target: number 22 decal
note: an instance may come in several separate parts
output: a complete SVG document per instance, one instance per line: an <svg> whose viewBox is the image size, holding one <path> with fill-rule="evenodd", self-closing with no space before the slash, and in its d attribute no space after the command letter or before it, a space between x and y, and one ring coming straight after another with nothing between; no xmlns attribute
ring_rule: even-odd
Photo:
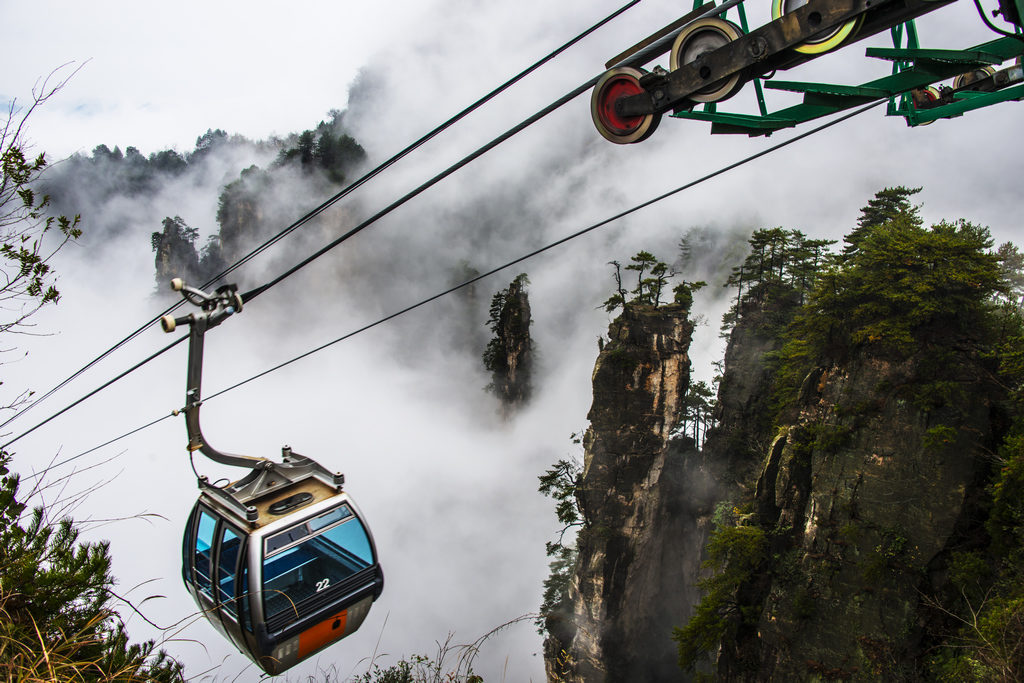
<svg viewBox="0 0 1024 683"><path fill-rule="evenodd" d="M329 586L330 582L330 578L325 578L316 582L316 592L318 593L324 590Z"/></svg>

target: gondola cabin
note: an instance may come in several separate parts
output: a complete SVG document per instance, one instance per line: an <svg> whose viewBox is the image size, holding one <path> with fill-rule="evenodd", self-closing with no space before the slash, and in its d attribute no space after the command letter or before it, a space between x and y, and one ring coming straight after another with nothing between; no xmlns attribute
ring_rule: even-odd
<svg viewBox="0 0 1024 683"><path fill-rule="evenodd" d="M225 285L210 294L189 286L176 277L171 288L202 310L180 317L164 316L160 323L166 333L186 324L190 327L185 413L189 454L198 451L217 463L249 469L246 477L221 487L199 476L200 495L187 522L183 538L182 572L184 584L206 618L267 674L277 675L358 629L383 589L383 576L371 532L359 510L343 488L344 476L284 447L281 461L222 452L211 446L200 427L202 369L205 332L241 310L243 302L234 285Z"/></svg>
<svg viewBox="0 0 1024 683"><path fill-rule="evenodd" d="M187 522L183 544L183 579L188 590L211 623L267 674L279 674L358 629L383 588L383 578L371 533L347 492L314 462L287 451L284 462L308 461L307 475L292 481L283 480L274 469L256 470L240 481L220 489L201 479L201 494Z"/></svg>

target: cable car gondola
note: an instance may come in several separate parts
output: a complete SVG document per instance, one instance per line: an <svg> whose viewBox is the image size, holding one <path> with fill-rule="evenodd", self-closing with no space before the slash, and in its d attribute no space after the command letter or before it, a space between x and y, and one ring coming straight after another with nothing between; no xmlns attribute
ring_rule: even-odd
<svg viewBox="0 0 1024 683"><path fill-rule="evenodd" d="M174 279L171 287L202 310L183 317L164 316L160 323L167 333L186 323L190 329L185 413L190 453L197 450L218 463L251 469L242 479L220 487L199 476L200 494L185 527L182 550L182 575L186 587L210 623L265 672L277 675L358 629L383 589L383 577L371 531L349 494L343 490L344 474L331 472L312 459L283 448L281 461L224 453L213 448L204 440L199 423L204 333L243 307L235 285L222 286L212 296Z"/></svg>

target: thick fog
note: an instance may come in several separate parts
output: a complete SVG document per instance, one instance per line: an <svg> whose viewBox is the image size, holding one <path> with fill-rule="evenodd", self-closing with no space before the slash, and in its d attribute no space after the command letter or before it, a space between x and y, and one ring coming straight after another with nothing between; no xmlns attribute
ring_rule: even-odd
<svg viewBox="0 0 1024 683"><path fill-rule="evenodd" d="M438 642L469 643L510 621L537 612L547 568L544 545L559 529L552 502L537 494L537 475L575 449L569 435L586 427L597 342L611 319L599 306L615 289L608 264L645 249L672 264L680 237L689 231L697 258L678 276L712 283L698 294L693 313L701 318L691 353L695 377L710 379L723 347L717 331L728 293L720 285L743 256L743 242L754 229L779 225L818 237L840 238L872 193L888 185L920 186L925 220L964 217L989 226L1000 241L1020 238L1017 186L1021 145L1013 135L1021 105L1010 103L913 130L877 109L694 188L205 403L203 430L215 448L275 458L284 444L346 474L347 487L372 525L387 584L359 632L288 673L293 681L328 670L342 678L415 654L435 655ZM708 135L708 124L667 119L647 143L619 147L602 140L591 125L588 95L579 98L399 209L258 299L208 334L203 392L207 396L309 349L794 135L786 130L767 139ZM296 128L313 127L332 107L347 108L343 125L368 153L370 168L563 41L618 7L620 3L461 0L416 6L416 23L371 24L376 36L344 100L309 110ZM120 593L146 616L122 608L133 638L157 638L197 679L250 680L258 672L196 614L180 580L181 528L197 494L182 417L168 419L47 474L51 482L79 470L68 483L42 491L39 501L50 502L97 485L75 510L92 540L109 539ZM278 149L269 143L231 146L146 197L81 198L85 236L56 260L63 300L35 317L37 336L17 338L4 371L4 388L46 390L175 300L155 286L150 236L167 216L180 216L205 238L215 230L219 191L251 163L266 168ZM597 73L606 60L678 16L663 3L643 3L412 156L237 274L247 286L258 284ZM28 490L30 474L170 413L184 404L185 344L15 444L15 464ZM537 361L534 400L507 422L500 419L481 363L490 298L520 272L528 273ZM474 668L489 681L544 680L540 638L531 620L523 618L483 642ZM17 434L172 339L156 327L9 428ZM863 58L863 45L886 45L887 34L818 60L784 78L855 83L887 74L889 63ZM989 39L969 2L960 2L918 22L925 47L966 47ZM282 172L274 191L275 213L295 218L327 198L322 184ZM239 475L196 456L196 469L214 479ZM721 107L751 111L752 94L746 91ZM89 139L81 147L134 145L133 139ZM281 54L290 69L308 71L318 64ZM794 103L783 93L768 93L771 109ZM225 124L222 120L205 122L182 139ZM754 8L749 19L754 25L767 19L766 8ZM291 133L270 126L262 137ZM224 32L245 30L224 20Z"/></svg>

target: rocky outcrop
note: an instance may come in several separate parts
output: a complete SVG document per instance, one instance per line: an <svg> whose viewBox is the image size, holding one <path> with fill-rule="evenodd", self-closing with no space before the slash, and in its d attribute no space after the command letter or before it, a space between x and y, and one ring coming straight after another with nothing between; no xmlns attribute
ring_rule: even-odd
<svg viewBox="0 0 1024 683"><path fill-rule="evenodd" d="M813 371L801 388L798 419L781 429L765 458L755 497L758 526L769 531L772 561L765 574L751 581L761 600L758 619L732 643L724 643L717 667L720 680L808 680L816 678L851 680L916 680L927 626L919 616L931 590L929 568L939 565L942 554L961 537L977 491L982 487L995 437L983 369L966 358L946 370L945 380L956 381L975 401L936 407L921 404L921 387L928 382L915 359L895 360L868 356Z"/></svg>
<svg viewBox="0 0 1024 683"><path fill-rule="evenodd" d="M197 231L188 226L179 216L173 218L167 217L162 221L162 231L151 233L151 246L154 253L155 274L158 287L166 287L168 282L173 278L179 277L191 282L196 280L200 272L200 261L195 246Z"/></svg>
<svg viewBox="0 0 1024 683"><path fill-rule="evenodd" d="M669 438L690 378L687 350L691 330L684 311L630 306L614 324L593 372L594 400L585 441L585 467L578 494L586 522L578 538L578 558L569 591L572 620L544 643L549 680L597 682L683 680L671 634L689 620L700 597L701 561L716 506L730 508L734 524L756 526L767 540L763 563L735 589L737 626L703 670L718 680L916 680L928 645L931 598L946 579L945 558L974 531L999 430L982 360L962 352L937 375L926 354L902 359L864 350L852 358L813 370L804 380L795 403L780 414L770 403L775 379L770 353L779 349L778 337L766 331L763 315L780 313L748 310L731 335L720 393L720 424L701 454L693 451L691 442ZM953 384L972 401L931 401L929 391Z"/></svg>
<svg viewBox="0 0 1024 683"><path fill-rule="evenodd" d="M227 262L233 262L251 249L267 230L263 197L270 191L271 177L269 173L253 166L242 171L239 179L225 186L219 198L219 206L217 216L221 255Z"/></svg>
<svg viewBox="0 0 1024 683"><path fill-rule="evenodd" d="M759 474L762 460L774 436L774 427L771 401L775 370L769 361L770 354L779 351L782 344L778 330L788 322L797 308L797 302L791 298L778 297L764 300L751 296L743 304L738 321L731 331L725 353L719 386L716 425L710 430L702 452L702 458L720 488L722 498L736 498Z"/></svg>
<svg viewBox="0 0 1024 683"><path fill-rule="evenodd" d="M688 495L688 487L700 486L688 470L695 460L684 445L672 444L671 432L679 423L682 404L689 382L688 348L692 331L685 307L671 306L657 309L630 304L610 327L609 338L598 358L593 375L594 398L585 439L584 471L577 491L586 522L578 537L578 560L569 590L573 623L562 633L545 642L549 681L658 681L680 676L671 639L672 628L693 603L693 562L687 562L693 547L685 540L692 535L694 514L685 509L696 496Z"/></svg>
<svg viewBox="0 0 1024 683"><path fill-rule="evenodd" d="M509 287L497 293L492 300L489 324L494 335L493 339L489 342L484 354L484 365L492 374L492 383L487 387L501 402L503 413L507 415L518 406L527 402L532 394L533 347L530 333L531 311L527 289L528 280L525 274L520 274L510 283Z"/></svg>

